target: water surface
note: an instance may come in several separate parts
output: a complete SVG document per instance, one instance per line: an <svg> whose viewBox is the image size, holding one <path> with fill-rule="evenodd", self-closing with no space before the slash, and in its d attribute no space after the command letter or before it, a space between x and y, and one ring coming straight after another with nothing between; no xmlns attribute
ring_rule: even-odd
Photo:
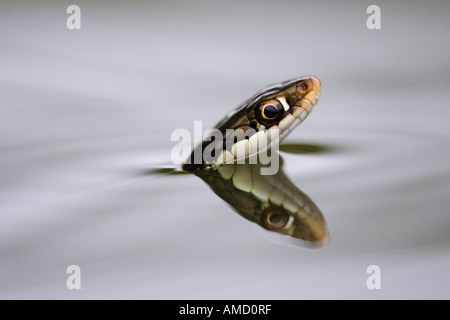
<svg viewBox="0 0 450 320"><path fill-rule="evenodd" d="M193 2L168 5L164 2L81 2L82 30L70 31L65 26L67 2L3 2L0 12L1 69L0 80L0 298L201 298L205 299L402 298L450 298L450 238L449 91L448 2L422 4L382 3L382 30L370 31L365 26L367 4L351 1L337 7L325 2L303 3L215 3ZM145 170L170 167L171 133L175 128L193 129L193 120L202 120L205 130L265 85L310 73L322 80L322 96L311 115L285 140L286 148L298 145L322 147L295 154L282 152L287 177L317 204L327 221L331 242L321 249L312 250L273 242L260 228L237 215L195 175L141 175ZM76 264L82 269L82 290L72 292L66 288L66 267ZM382 274L382 290L366 289L366 267L379 264Z"/></svg>

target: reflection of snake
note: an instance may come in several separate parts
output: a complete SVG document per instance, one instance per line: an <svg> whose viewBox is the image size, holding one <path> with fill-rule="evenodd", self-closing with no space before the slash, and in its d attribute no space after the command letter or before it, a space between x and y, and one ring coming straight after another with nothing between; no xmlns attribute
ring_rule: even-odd
<svg viewBox="0 0 450 320"><path fill-rule="evenodd" d="M207 183L217 195L226 201L241 215L248 220L257 223L265 229L305 241L316 246L321 246L328 242L328 233L325 221L318 207L285 176L281 169L270 175L260 175L262 164L240 164L238 150L244 150L246 158L265 150L270 150L273 144L280 142L300 123L305 119L319 98L321 84L317 78L310 76L280 83L262 90L230 114L215 127L220 131L217 140L207 136L196 148L183 166L184 171L192 172ZM203 154L203 151L211 147L222 151L209 162L204 160L197 162L196 153ZM280 138L275 141L271 140L273 130L277 130ZM231 164L224 164L224 158L236 160ZM263 140L268 142L260 145ZM228 138L232 133L233 139Z"/></svg>
<svg viewBox="0 0 450 320"><path fill-rule="evenodd" d="M271 231L306 241L304 244L314 247L320 247L326 244L329 238L326 223L319 209L312 200L292 183L280 169L275 175L260 175L261 164L233 164L221 166L216 170L196 170L192 172L206 182L216 194L228 203L236 211L247 220L257 223L262 227Z"/></svg>
<svg viewBox="0 0 450 320"><path fill-rule="evenodd" d="M274 143L279 143L299 124L305 119L319 98L321 85L320 81L311 75L286 81L266 88L260 91L217 124L215 128L219 130L222 136L222 140L213 140L206 138L196 148L183 166L184 170L191 171L197 169L202 169L225 162L223 159L236 159L240 149L246 158L258 153L263 149L270 149ZM206 147L212 149L223 150L223 153L215 154L211 161L205 161L202 157L199 162L195 155L202 154ZM279 134L279 141L270 141L271 133L276 130ZM230 138L231 133L235 136Z"/></svg>

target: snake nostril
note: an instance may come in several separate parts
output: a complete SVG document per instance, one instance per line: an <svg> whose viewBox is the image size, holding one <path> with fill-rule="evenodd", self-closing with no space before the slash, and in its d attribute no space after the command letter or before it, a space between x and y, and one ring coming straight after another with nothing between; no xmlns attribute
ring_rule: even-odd
<svg viewBox="0 0 450 320"><path fill-rule="evenodd" d="M303 92L306 92L308 90L308 86L307 81L303 81L298 84L298 88Z"/></svg>

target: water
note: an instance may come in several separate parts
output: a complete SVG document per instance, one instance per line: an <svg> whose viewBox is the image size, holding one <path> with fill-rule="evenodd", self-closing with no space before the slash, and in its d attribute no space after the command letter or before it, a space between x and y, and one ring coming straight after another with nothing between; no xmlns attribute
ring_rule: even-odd
<svg viewBox="0 0 450 320"><path fill-rule="evenodd" d="M449 5L445 1L422 4L382 3L382 30L366 30L366 4L351 1L337 7L325 2L276 4L271 2L212 4L196 2L168 6L165 2L81 3L83 29L71 32L65 28L66 8L71 3L23 2L3 2L0 11L1 66L0 81L0 298L239 298L247 299L358 298L449 298L450 237L449 162L449 50L447 38ZM265 85L305 74L315 74L322 82L322 96L312 114L286 139L285 144L321 146L320 150L301 154L283 153L285 174L318 205L329 226L330 243L322 249L311 250L272 242L260 228L237 215L195 175L142 175L143 170L170 166L171 134L175 128L193 129L193 120L203 120L204 128L211 126L236 106ZM82 269L82 289L71 291L66 288L66 267L76 264ZM366 289L366 268L373 264L381 266L381 290Z"/></svg>

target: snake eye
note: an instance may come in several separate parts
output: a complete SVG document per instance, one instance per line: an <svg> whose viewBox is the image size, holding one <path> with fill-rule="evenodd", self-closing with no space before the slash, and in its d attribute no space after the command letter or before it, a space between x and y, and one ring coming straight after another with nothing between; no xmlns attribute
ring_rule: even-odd
<svg viewBox="0 0 450 320"><path fill-rule="evenodd" d="M286 225L289 220L289 214L283 211L272 208L268 207L263 214L263 222L266 228L270 230L278 230L282 229Z"/></svg>
<svg viewBox="0 0 450 320"><path fill-rule="evenodd" d="M264 125L269 127L274 125L278 123L282 119L285 112L283 105L279 101L275 99L271 99L269 100L263 101L256 106L255 110L255 114L258 121Z"/></svg>

